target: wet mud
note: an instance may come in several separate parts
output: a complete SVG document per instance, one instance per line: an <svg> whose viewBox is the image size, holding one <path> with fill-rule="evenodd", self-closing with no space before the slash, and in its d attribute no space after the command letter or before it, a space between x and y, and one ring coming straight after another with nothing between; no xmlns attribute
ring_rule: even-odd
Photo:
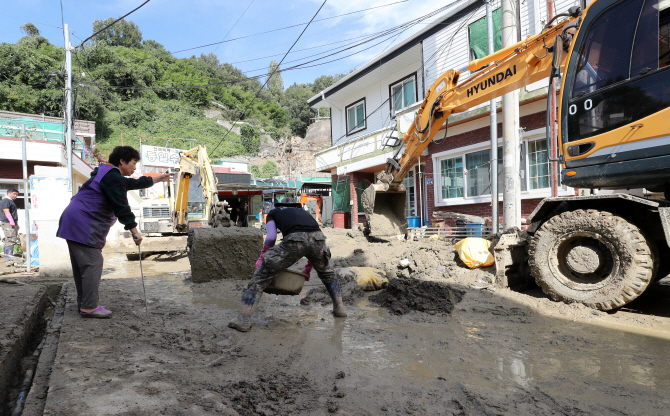
<svg viewBox="0 0 670 416"><path fill-rule="evenodd" d="M455 305L460 302L463 298L465 291L445 284L429 281L424 281L412 278L406 279L394 279L390 281L388 287L378 294L370 296L369 300L374 303L386 308L392 313L396 315L403 315L411 311L417 311L427 313L432 315L439 314L450 314L453 310Z"/></svg>
<svg viewBox="0 0 670 416"><path fill-rule="evenodd" d="M187 242L189 263L190 261L193 282L199 283L222 279L243 279L251 277L255 269L255 264L263 244L263 234L259 229L253 228L229 227L220 227L216 228L198 228L190 230Z"/></svg>
<svg viewBox="0 0 670 416"><path fill-rule="evenodd" d="M72 282L68 287L59 344L44 405L44 415L120 414L125 415L327 415L451 415L545 415L570 414L665 415L670 404L670 362L666 360L670 336L670 314L664 306L644 315L645 302L657 304L670 292L670 287L653 287L631 305L631 312L604 313L582 306L552 302L538 288L522 294L492 287L492 268L469 270L458 260L451 245L441 242L367 241L361 232L326 230L334 266L342 280L348 318L333 318L323 287L315 272L299 296L263 295L252 321L253 329L245 334L226 327L235 315L246 279L226 279L193 284L188 263L182 258L166 265L151 258L145 262L149 316L145 315L141 281L136 272L137 262L117 262L111 254L105 254L105 268L114 268L101 282L100 302L115 313L111 320L85 320L77 316ZM363 292L342 268L362 265L384 269L391 281L385 291ZM416 299L398 314L387 307L394 291ZM446 299L444 288L458 294L448 312L441 312L440 298ZM421 311L418 306L424 296L435 313ZM381 307L371 298L386 298ZM304 261L291 267L301 269Z"/></svg>

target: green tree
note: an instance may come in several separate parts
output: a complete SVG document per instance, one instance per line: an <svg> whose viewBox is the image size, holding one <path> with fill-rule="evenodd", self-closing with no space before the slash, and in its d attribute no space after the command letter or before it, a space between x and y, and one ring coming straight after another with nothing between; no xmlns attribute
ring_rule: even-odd
<svg viewBox="0 0 670 416"><path fill-rule="evenodd" d="M122 46L130 48L140 48L142 44L142 34L139 28L134 22L122 19L113 26L103 31L97 35L97 39L111 46ZM95 20L93 24L93 33L98 31L109 25L117 19L114 18L110 18L103 20Z"/></svg>
<svg viewBox="0 0 670 416"><path fill-rule="evenodd" d="M262 169L262 173L263 177L268 178L272 177L277 176L279 175L279 171L277 166L274 162L270 161L268 161L263 165Z"/></svg>
<svg viewBox="0 0 670 416"><path fill-rule="evenodd" d="M252 174L255 178L261 178L262 176L261 170L260 170L259 166L255 165L251 165L250 170Z"/></svg>
<svg viewBox="0 0 670 416"><path fill-rule="evenodd" d="M274 73L268 81L267 84L269 90L273 101L277 103L281 103L284 93L283 79L282 78L280 69L278 64L276 60L271 60L268 70L268 74Z"/></svg>
<svg viewBox="0 0 670 416"><path fill-rule="evenodd" d="M22 25L20 29L24 33L29 37L35 37L40 36L40 32L39 30L34 24L30 23L25 23L27 24Z"/></svg>
<svg viewBox="0 0 670 416"><path fill-rule="evenodd" d="M315 79L314 83L312 85L312 93L317 94L329 87L339 80L345 76L345 74L338 74L333 76L328 75L324 75L319 77Z"/></svg>
<svg viewBox="0 0 670 416"><path fill-rule="evenodd" d="M247 153L258 153L260 150L260 131L257 129L249 125L242 125L240 129L241 131L241 136L240 140L242 145Z"/></svg>
<svg viewBox="0 0 670 416"><path fill-rule="evenodd" d="M307 129L310 123L310 118L316 117L317 111L309 107L307 100L313 96L312 87L310 84L301 84L293 83L285 92L285 105L289 113L289 126L294 135L304 137Z"/></svg>

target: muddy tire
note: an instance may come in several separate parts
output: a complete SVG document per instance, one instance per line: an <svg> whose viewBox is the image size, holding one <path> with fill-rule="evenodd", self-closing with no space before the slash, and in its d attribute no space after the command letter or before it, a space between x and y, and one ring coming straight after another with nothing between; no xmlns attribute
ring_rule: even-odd
<svg viewBox="0 0 670 416"><path fill-rule="evenodd" d="M655 258L654 247L644 236L637 227L622 218L606 212L591 210L576 210L555 216L541 226L535 234L530 246L530 261L531 273L542 290L554 300L569 303L582 303L588 306L605 311L621 307L634 299L644 291L652 280L655 269Z"/></svg>

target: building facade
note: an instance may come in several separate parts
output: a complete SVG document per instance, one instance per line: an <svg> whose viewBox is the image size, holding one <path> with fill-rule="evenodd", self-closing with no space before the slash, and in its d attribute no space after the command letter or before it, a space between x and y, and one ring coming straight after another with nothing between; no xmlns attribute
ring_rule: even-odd
<svg viewBox="0 0 670 416"><path fill-rule="evenodd" d="M310 99L309 104L314 108L327 107L331 109L332 125L332 147L315 154L317 170L331 173L333 182L333 211L342 213L336 224L354 228L364 221L359 199L362 192L385 167L387 159L402 150L401 137L414 120L414 116L427 91L440 75L451 69L460 70L462 80L470 75L467 66L470 61L486 55L486 34L485 3L481 0L463 0L455 3L430 25ZM407 192L406 217L420 217L425 225L435 211L447 211L491 217L490 167L495 164L499 173L499 197L502 202L502 163L497 154L490 158L489 104L484 104L450 116L447 135L443 140L444 130L439 132L404 179ZM550 196L550 168L546 151L545 121L547 81L542 80L519 90L519 108L522 133L520 180L522 188L522 216L527 217L543 197ZM520 2L518 17L520 39L539 33L546 22L546 4L538 0ZM498 34L495 44L499 50L500 2L493 2L494 31ZM578 0L558 0L555 14L579 4ZM498 155L502 155L502 121L499 98L498 103ZM559 195L574 195L574 190L564 187L559 189Z"/></svg>

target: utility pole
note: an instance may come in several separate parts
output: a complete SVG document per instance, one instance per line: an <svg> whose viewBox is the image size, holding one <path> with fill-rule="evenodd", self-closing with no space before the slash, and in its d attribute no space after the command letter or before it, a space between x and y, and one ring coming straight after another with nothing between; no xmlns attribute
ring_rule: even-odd
<svg viewBox="0 0 670 416"><path fill-rule="evenodd" d="M551 137L551 149L548 149L552 159L558 159L557 148L556 107L556 90L554 78L552 79L552 83L549 87L547 99L549 102L550 113L548 122L550 123L549 129L549 133ZM559 175L559 166L557 161L551 161L550 170L550 175L551 197L558 197ZM553 18L554 0L546 0L547 14L547 22Z"/></svg>
<svg viewBox="0 0 670 416"><path fill-rule="evenodd" d="M499 215L498 211L499 203L499 197L497 184L498 182L498 153L497 151L498 147L497 143L498 139L497 132L497 115L496 98L490 101L490 136L491 140L490 157L490 182L492 213L492 231L494 234L499 232ZM495 35L493 28L493 24L491 0L486 0L486 11L488 42L488 55L495 53L494 41Z"/></svg>
<svg viewBox="0 0 670 416"><path fill-rule="evenodd" d="M75 186L73 178L73 174L72 145L74 137L73 133L72 102L72 46L70 42L69 25L64 23L65 52L66 60L65 64L66 76L66 136L67 170L73 196L75 192Z"/></svg>
<svg viewBox="0 0 670 416"><path fill-rule="evenodd" d="M28 179L27 160L26 131L25 124L22 124L20 133L22 142L22 163L23 171L24 193L25 228L26 238L27 272L31 272L31 258L30 239L31 231L29 215L29 208L30 204Z"/></svg>
<svg viewBox="0 0 670 416"><path fill-rule="evenodd" d="M503 185L504 189L503 198L503 230L513 227L521 228L520 170L519 103L518 90L503 95L502 102L503 124L503 168L504 176ZM517 42L517 33L516 4L515 0L502 0L501 12L502 40L502 48L509 47Z"/></svg>

